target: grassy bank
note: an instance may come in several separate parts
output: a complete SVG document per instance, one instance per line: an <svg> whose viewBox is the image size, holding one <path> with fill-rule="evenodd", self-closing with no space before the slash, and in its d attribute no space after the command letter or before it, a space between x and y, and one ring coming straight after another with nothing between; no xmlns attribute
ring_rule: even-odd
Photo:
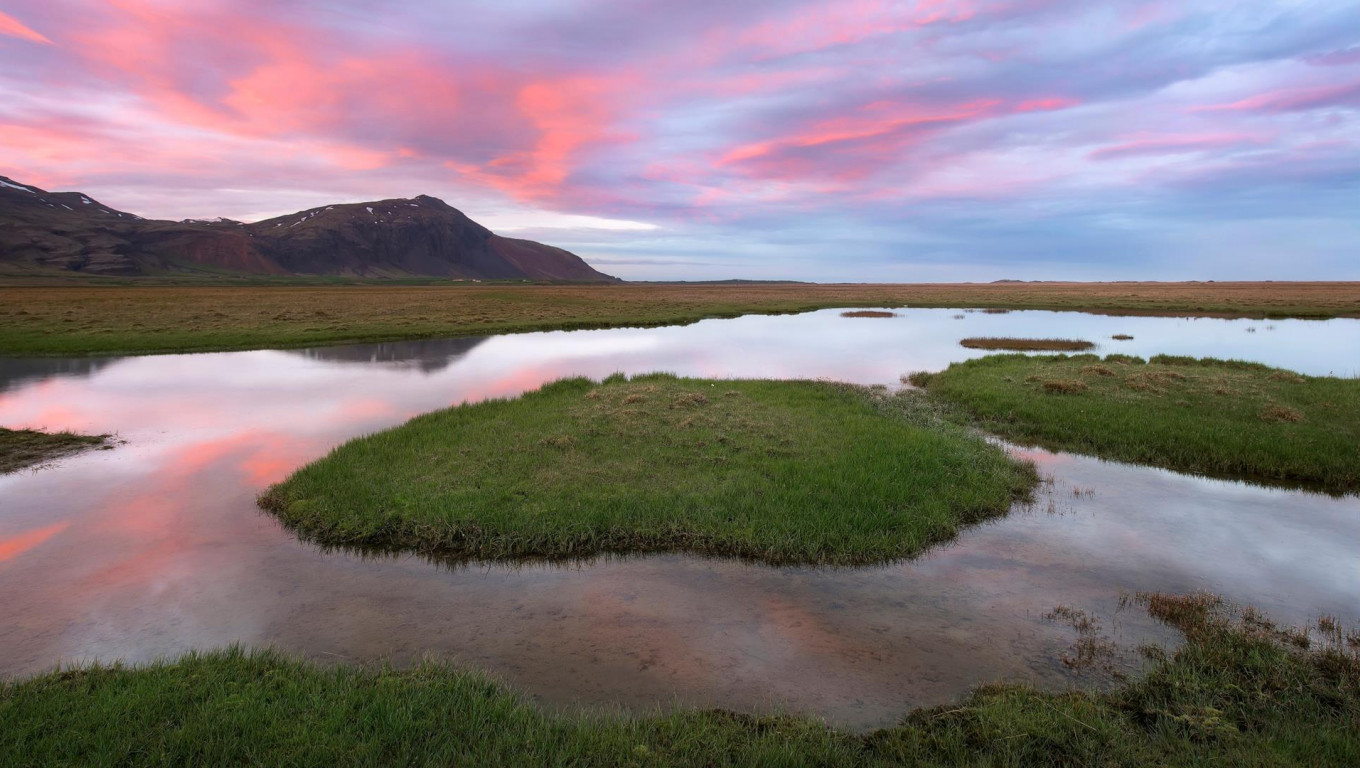
<svg viewBox="0 0 1360 768"><path fill-rule="evenodd" d="M1036 483L1035 470L937 417L918 393L892 396L846 385L811 382L686 380L664 374L625 379L619 375L600 384L584 379L563 380L517 399L486 402L427 414L393 430L352 441L270 489L260 503L305 537L328 544L416 550L466 558L573 557L608 552L682 551L754 558L771 562L862 563L911 556L974 521L1004 513Z"/></svg>
<svg viewBox="0 0 1360 768"><path fill-rule="evenodd" d="M0 287L0 356L114 354L242 349L444 337L542 330L673 324L752 313L787 313L834 307L975 307L1074 310L1127 314L1285 317L1360 316L1360 283L1008 283L975 285L882 285L738 284L734 285L634 284L593 286L503 285L322 285Z"/></svg>
<svg viewBox="0 0 1360 768"><path fill-rule="evenodd" d="M933 394L961 408L981 428L1013 440L1189 472L1314 486L1332 493L1360 492L1360 380L1302 376L1256 364L1159 356L1148 361L1123 355L1043 356L1004 355L957 363L940 373L913 377Z"/></svg>
<svg viewBox="0 0 1360 768"><path fill-rule="evenodd" d="M0 475L40 465L83 450L110 446L108 435L93 436L64 432L52 433L33 430L13 430L0 427Z"/></svg>
<svg viewBox="0 0 1360 768"><path fill-rule="evenodd" d="M984 688L962 703L913 712L897 726L864 735L841 732L801 717L753 717L722 711L682 711L645 717L548 715L484 676L429 662L407 669L318 666L270 652L222 651L134 669L103 666L60 671L21 682L0 684L0 763L7 765L382 765L386 764L667 766L672 765L1064 765L1354 765L1360 762L1360 639L1329 624L1321 639L1277 628L1250 612L1233 614L1211 597L1144 596L1152 614L1183 629L1187 641L1172 655L1150 650L1151 669L1144 679L1109 693L1042 693L1021 685Z"/></svg>

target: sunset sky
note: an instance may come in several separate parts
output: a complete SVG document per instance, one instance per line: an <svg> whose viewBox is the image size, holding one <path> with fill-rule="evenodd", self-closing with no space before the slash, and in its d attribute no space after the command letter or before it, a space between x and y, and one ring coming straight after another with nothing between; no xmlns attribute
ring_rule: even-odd
<svg viewBox="0 0 1360 768"><path fill-rule="evenodd" d="M471 0L460 2L221 2L213 0L20 0L0 3L0 174L51 190L81 190L116 208L155 218L226 217L250 221L322 204L430 194L496 230L571 248L604 271L631 279L781 278L858 281L1038 279L1360 279L1360 11L1353 0L892 2L773 0Z"/></svg>

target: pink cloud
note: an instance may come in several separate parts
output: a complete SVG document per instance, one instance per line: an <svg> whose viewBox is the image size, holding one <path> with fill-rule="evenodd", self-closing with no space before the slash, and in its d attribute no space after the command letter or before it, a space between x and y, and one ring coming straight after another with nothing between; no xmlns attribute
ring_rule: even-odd
<svg viewBox="0 0 1360 768"><path fill-rule="evenodd" d="M1264 140L1260 137L1243 134L1206 134L1202 135L1168 135L1144 137L1128 140L1101 148L1089 153L1089 157L1096 160L1104 160L1136 156L1176 154L1206 151L1260 144Z"/></svg>
<svg viewBox="0 0 1360 768"><path fill-rule="evenodd" d="M0 11L0 35L4 35L43 44L52 44L52 41L40 33L34 30L7 13Z"/></svg>
<svg viewBox="0 0 1360 768"><path fill-rule="evenodd" d="M769 179L826 179L849 180L860 179L898 160L909 147L948 127L994 114L1001 103L997 99L983 99L941 108L931 108L893 102L875 102L863 106L850 115L820 121L799 132L769 140L739 145L726 151L718 161L718 165L736 167L747 175Z"/></svg>
<svg viewBox="0 0 1360 768"><path fill-rule="evenodd" d="M1284 89L1256 95L1226 104L1197 107L1194 111L1203 112L1242 111L1276 113L1298 111L1340 106L1360 109L1360 81L1343 84Z"/></svg>
<svg viewBox="0 0 1360 768"><path fill-rule="evenodd" d="M765 56L779 56L823 50L831 47L855 44L869 39L929 25L965 21L977 15L977 2L947 2L943 0L918 0L914 3L897 2L893 0L853 0L830 4L814 3L788 15L783 14L738 32L731 41L725 41L728 46L740 49L755 49Z"/></svg>
<svg viewBox="0 0 1360 768"><path fill-rule="evenodd" d="M1055 96L1026 100L1021 102L1015 106L1015 112L1048 111L1064 109L1076 106L1082 103L1077 99Z"/></svg>

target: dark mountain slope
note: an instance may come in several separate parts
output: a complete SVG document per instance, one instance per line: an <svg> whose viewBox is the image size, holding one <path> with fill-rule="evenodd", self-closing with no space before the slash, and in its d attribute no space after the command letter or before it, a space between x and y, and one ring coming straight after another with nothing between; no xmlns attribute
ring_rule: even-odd
<svg viewBox="0 0 1360 768"><path fill-rule="evenodd" d="M107 206L79 192L53 193L0 176L0 268L10 273L67 271L104 275L140 275L222 273L270 275L345 275L371 277L425 276L470 279L518 279L591 282L614 282L569 251L531 241L500 237L437 198L425 197L325 206L251 224L227 220L152 221Z"/></svg>

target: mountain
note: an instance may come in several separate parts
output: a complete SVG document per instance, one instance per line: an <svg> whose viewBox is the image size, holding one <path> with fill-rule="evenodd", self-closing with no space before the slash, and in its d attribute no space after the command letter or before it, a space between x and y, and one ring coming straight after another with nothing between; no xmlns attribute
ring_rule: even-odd
<svg viewBox="0 0 1360 768"><path fill-rule="evenodd" d="M524 279L544 281L616 282L569 251L537 242L498 236L437 198L427 196L325 206L251 224L224 219L169 221L150 220L113 208L79 192L50 192L0 176L0 270L36 274L65 271L96 275L233 274L264 275L338 275L372 277L421 276L468 279Z"/></svg>

